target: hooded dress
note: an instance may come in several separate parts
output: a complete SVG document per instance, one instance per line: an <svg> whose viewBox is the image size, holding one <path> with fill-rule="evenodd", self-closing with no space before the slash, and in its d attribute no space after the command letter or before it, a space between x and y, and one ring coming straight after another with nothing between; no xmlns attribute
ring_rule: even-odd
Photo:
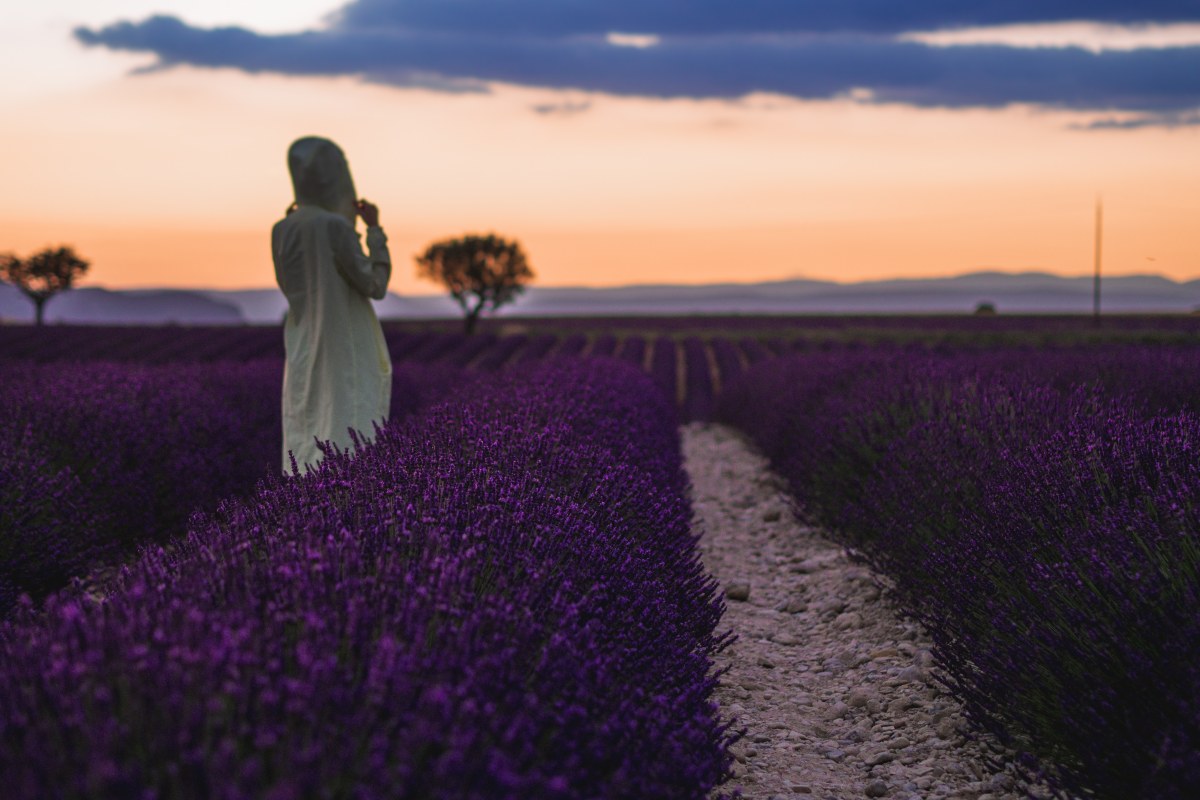
<svg viewBox="0 0 1200 800"><path fill-rule="evenodd" d="M386 236L380 227L367 227L365 254L355 226L357 197L345 157L335 143L315 136L297 140L288 151L288 164L295 192L296 209L273 226L272 252L277 282L289 304L284 326L286 357L282 395L283 473L291 473L291 454L302 471L306 465L314 466L324 457L316 442L331 441L343 450L352 446L351 428L365 441L373 439L374 425L387 420L391 394L391 361L378 319L370 300L384 298L391 270Z"/></svg>

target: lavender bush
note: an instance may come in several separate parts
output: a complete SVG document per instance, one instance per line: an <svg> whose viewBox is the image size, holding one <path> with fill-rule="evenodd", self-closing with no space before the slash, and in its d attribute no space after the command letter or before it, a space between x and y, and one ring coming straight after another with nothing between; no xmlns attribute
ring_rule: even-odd
<svg viewBox="0 0 1200 800"><path fill-rule="evenodd" d="M7 591L0 589L0 611L7 610L20 590L39 597L91 564L120 556L140 544L183 532L190 511L232 494L249 492L278 459L280 364L272 362L156 367L100 363L79 365L5 366L0 402L7 412L0 424L0 450L16 460L1 479L0 493L15 498L0 527L0 571L6 575Z"/></svg>
<svg viewBox="0 0 1200 800"><path fill-rule="evenodd" d="M546 355L557 343L557 337L547 334L541 334L531 338L526 347L517 354L516 359L517 363L532 363L542 360Z"/></svg>
<svg viewBox="0 0 1200 800"><path fill-rule="evenodd" d="M707 421L711 419L715 402L713 377L708 360L706 343L698 337L689 337L683 341L683 350L685 373L685 387L681 416L686 421Z"/></svg>
<svg viewBox="0 0 1200 800"><path fill-rule="evenodd" d="M1194 504L1200 490L1196 453L1200 443L1200 418L1190 414L1145 419L1121 407L1107 406L1101 425L1083 414L1068 420L1061 430L1019 452L993 475L978 506L964 515L958 548L941 546L929 564L955 599L974 591L975 602L948 614L935 603L929 625L939 630L951 683L993 729L1010 729L1017 742L1032 744L1068 769L1063 782L1078 794L1090 790L1111 798L1188 798L1200 784L1200 615L1200 510ZM973 580L962 580L967 568L974 572Z"/></svg>
<svg viewBox="0 0 1200 800"><path fill-rule="evenodd" d="M31 430L13 428L0 437L0 616L7 612L22 592L38 595L65 585L70 578L83 572L90 560L111 549L102 526L97 524L98 513L71 468L53 465L45 454L39 452Z"/></svg>
<svg viewBox="0 0 1200 800"><path fill-rule="evenodd" d="M740 346L747 362L751 365L756 364L774 357L775 353L760 341L756 339L748 338L743 338L740 342Z"/></svg>
<svg viewBox="0 0 1200 800"><path fill-rule="evenodd" d="M0 499L0 615L7 611L21 591L38 598L94 565L127 555L135 548L183 534L190 513L231 496L248 494L279 462L281 362L273 361L153 366L97 362L88 364L5 365L0 400L7 413L0 423ZM391 417L399 419L436 400L462 381L462 372L449 367L397 365L393 373Z"/></svg>
<svg viewBox="0 0 1200 800"><path fill-rule="evenodd" d="M713 339L710 343L717 368L719 384L723 385L733 382L744 369L741 350L736 342L728 338L721 337Z"/></svg>
<svg viewBox="0 0 1200 800"><path fill-rule="evenodd" d="M617 352L618 357L636 366L641 369L644 363L647 350L647 342L642 336L629 336L622 340L621 346Z"/></svg>
<svg viewBox="0 0 1200 800"><path fill-rule="evenodd" d="M582 353L586 347L588 342L587 335L580 333L575 333L562 338L553 352L553 357L565 357L576 356Z"/></svg>
<svg viewBox="0 0 1200 800"><path fill-rule="evenodd" d="M434 362L450 356L465 346L474 346L465 334L458 332L452 333L435 334L412 349L407 355L408 359L426 363Z"/></svg>
<svg viewBox="0 0 1200 800"><path fill-rule="evenodd" d="M638 369L599 359L500 372L470 386L456 399L383 431L376 443L353 454L335 454L306 476L273 479L252 498L195 518L188 538L171 555L155 550L127 569L107 599L97 604L65 592L0 627L0 768L10 797L184 797L693 798L705 796L729 774L731 732L717 720L711 655L724 643L714 632L723 607L714 582L701 568L689 518L673 407Z"/></svg>
<svg viewBox="0 0 1200 800"><path fill-rule="evenodd" d="M609 357L615 354L619 342L616 336L610 333L605 333L597 336L593 342L588 355L596 357L602 356Z"/></svg>
<svg viewBox="0 0 1200 800"><path fill-rule="evenodd" d="M515 354L528 344L528 337L520 334L503 337L493 346L488 349L473 365L475 369L484 370L495 370L510 362Z"/></svg>
<svg viewBox="0 0 1200 800"><path fill-rule="evenodd" d="M674 339L667 337L660 337L654 341L651 354L650 375L652 379L663 393L674 402L678 398L680 387L678 372L678 353L679 349Z"/></svg>

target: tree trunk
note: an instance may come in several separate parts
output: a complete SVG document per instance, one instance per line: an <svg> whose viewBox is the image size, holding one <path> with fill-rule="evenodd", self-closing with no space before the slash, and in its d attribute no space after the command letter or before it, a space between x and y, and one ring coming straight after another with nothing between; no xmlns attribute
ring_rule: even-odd
<svg viewBox="0 0 1200 800"><path fill-rule="evenodd" d="M35 307L35 326L42 326L44 321L44 308L46 301L49 298L34 296L33 300Z"/></svg>
<svg viewBox="0 0 1200 800"><path fill-rule="evenodd" d="M482 299L472 308L466 308L465 325L465 333L468 335L473 335L475 331L478 320L486 302Z"/></svg>

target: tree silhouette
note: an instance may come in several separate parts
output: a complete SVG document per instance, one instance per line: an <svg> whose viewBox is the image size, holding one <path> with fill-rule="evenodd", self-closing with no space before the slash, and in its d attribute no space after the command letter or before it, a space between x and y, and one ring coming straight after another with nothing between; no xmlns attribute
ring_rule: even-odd
<svg viewBox="0 0 1200 800"><path fill-rule="evenodd" d="M43 313L46 302L57 293L71 288L76 278L86 273L90 263L79 258L70 246L43 249L26 259L20 259L10 254L0 254L0 277L13 284L35 304L36 325L43 325Z"/></svg>
<svg viewBox="0 0 1200 800"><path fill-rule="evenodd" d="M466 333L473 333L480 315L485 309L493 311L514 299L535 276L519 243L492 234L484 235L467 235L437 242L429 246L423 255L417 257L418 275L435 281L445 286L464 311Z"/></svg>
<svg viewBox="0 0 1200 800"><path fill-rule="evenodd" d="M997 314L997 310L995 304L989 301L982 301L977 304L973 313L976 315L984 316L988 316Z"/></svg>

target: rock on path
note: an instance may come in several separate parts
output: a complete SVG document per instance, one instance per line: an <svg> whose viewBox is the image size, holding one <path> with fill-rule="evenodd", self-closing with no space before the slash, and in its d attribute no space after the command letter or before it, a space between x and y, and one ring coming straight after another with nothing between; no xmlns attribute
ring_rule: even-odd
<svg viewBox="0 0 1200 800"><path fill-rule="evenodd" d="M724 587L728 609L722 624L736 632L739 640L717 657L718 668L729 668L717 692L717 703L748 733L735 747L735 779L721 791L739 789L747 799L804 796L832 800L873 797L931 800L1016 800L1014 774L1007 756L987 737L968 740L961 707L930 680L930 645L917 625L903 621L881 599L882 580L866 568L851 563L842 550L793 518L782 482L738 432L718 425L692 424L682 429L685 463L692 480L695 519L705 564ZM988 755L1006 764L1002 770L987 766Z"/></svg>

